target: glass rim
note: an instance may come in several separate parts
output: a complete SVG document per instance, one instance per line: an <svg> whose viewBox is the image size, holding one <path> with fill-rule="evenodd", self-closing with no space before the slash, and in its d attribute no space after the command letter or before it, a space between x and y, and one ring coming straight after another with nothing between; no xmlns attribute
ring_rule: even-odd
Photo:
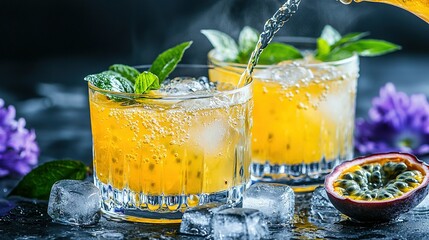
<svg viewBox="0 0 429 240"><path fill-rule="evenodd" d="M128 93L106 90L97 87L89 82L88 83L88 88L101 93L107 95L129 99L140 99L163 100L173 100L171 101L197 99L210 98L218 96L233 95L239 93L248 89L253 82L252 77L251 80L247 82L242 86L229 90L212 92L212 93L191 95L172 95L148 93L139 94L137 93ZM212 65L198 64L178 64L176 69L208 69L206 70L212 69L216 66ZM138 65L133 67L139 70L144 69L148 69L152 65ZM183 76L186 77L191 77L189 76Z"/></svg>
<svg viewBox="0 0 429 240"><path fill-rule="evenodd" d="M286 43L291 42L301 44L317 44L317 38L292 36L291 37L287 36L280 36L278 37L274 37L273 41L277 42ZM229 62L217 59L214 55L215 55L216 51L215 49L211 49L208 53L208 58L210 62L217 66L220 66L224 65L239 68L246 68L248 63L239 63ZM319 67L329 65L342 65L358 60L358 54L354 53L353 56L343 59L335 61L315 63L311 63L303 64L303 66L312 67ZM255 69L265 69L272 66L276 64L268 65L257 64Z"/></svg>

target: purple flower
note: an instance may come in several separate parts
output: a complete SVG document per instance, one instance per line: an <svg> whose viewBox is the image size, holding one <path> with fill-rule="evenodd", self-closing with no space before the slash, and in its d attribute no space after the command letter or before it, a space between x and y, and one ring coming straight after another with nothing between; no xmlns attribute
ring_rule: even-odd
<svg viewBox="0 0 429 240"><path fill-rule="evenodd" d="M422 94L417 94L409 96L402 92L397 92L393 84L389 83L380 89L380 96L373 99L372 106L369 111L369 120L358 119L356 123L355 146L358 151L363 154L398 151L410 153L421 156L429 153L429 105L426 96Z"/></svg>
<svg viewBox="0 0 429 240"><path fill-rule="evenodd" d="M13 106L6 107L3 100L0 98L0 177L11 175L12 176L19 176L27 174L38 162L39 148L35 140L36 136L34 130L29 130L25 128L25 120L21 118L17 120L15 118L16 112Z"/></svg>

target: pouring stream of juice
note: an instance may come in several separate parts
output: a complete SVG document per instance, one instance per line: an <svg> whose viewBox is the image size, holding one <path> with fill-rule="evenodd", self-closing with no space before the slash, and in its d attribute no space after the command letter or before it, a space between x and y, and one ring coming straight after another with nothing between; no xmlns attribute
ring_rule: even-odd
<svg viewBox="0 0 429 240"><path fill-rule="evenodd" d="M390 4L404 9L414 14L422 19L428 23L429 23L429 0L354 0L356 2L374 2ZM353 0L340 0L342 3L346 4L350 4Z"/></svg>
<svg viewBox="0 0 429 240"><path fill-rule="evenodd" d="M237 86L241 86L243 83L247 83L251 79L251 75L258 61L260 55L265 47L270 43L274 36L280 29L290 18L294 14L295 14L301 1L302 0L287 0L275 13L271 18L266 21L263 32L260 34L259 39L254 51L252 53L246 68L241 77Z"/></svg>

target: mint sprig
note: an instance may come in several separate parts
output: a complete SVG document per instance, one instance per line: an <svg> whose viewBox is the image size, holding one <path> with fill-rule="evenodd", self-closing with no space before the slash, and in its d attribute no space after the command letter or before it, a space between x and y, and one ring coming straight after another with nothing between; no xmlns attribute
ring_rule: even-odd
<svg viewBox="0 0 429 240"><path fill-rule="evenodd" d="M327 62L332 61L336 61L348 58L357 53L359 56L370 57L383 55L394 51L401 50L400 46L383 40L367 39L361 39L369 35L367 32L359 33L351 33L341 37L335 29L328 25L324 28L320 37L318 38L317 43L316 59Z"/></svg>
<svg viewBox="0 0 429 240"><path fill-rule="evenodd" d="M151 90L156 90L160 88L161 84L176 67L181 60L186 50L192 45L192 41L184 42L161 53L153 62L149 70L141 73L133 67L121 64L115 64L109 67L109 70L104 72L87 76L84 79L93 85L101 89L115 92L134 93L143 94L141 93L146 93ZM115 100L121 100L121 98L108 95L110 97Z"/></svg>
<svg viewBox="0 0 429 240"><path fill-rule="evenodd" d="M239 35L238 43L239 49L239 56L240 62L247 62L252 52L255 48L256 44L257 44L259 39L259 35L258 31L248 26L245 26L241 31Z"/></svg>
<svg viewBox="0 0 429 240"><path fill-rule="evenodd" d="M188 41L190 42L185 42L178 45L165 51L158 56L153 62L149 71L157 76L159 80L159 83L162 83L175 68L177 65L181 60L185 51L192 45L192 41Z"/></svg>
<svg viewBox="0 0 429 240"><path fill-rule="evenodd" d="M217 52L223 57L223 60L228 61L233 61L237 60L238 57L240 52L237 44L232 37L220 31L216 30L206 29L208 30L201 30L201 33L205 35L208 39Z"/></svg>
<svg viewBox="0 0 429 240"><path fill-rule="evenodd" d="M259 35L258 31L250 27L246 26L241 31L239 35L238 44L236 43L234 39L225 33L215 30L201 30L201 33L205 35L211 43L223 61L239 63L243 64L247 63L259 39ZM272 43L266 47L259 58L259 63L268 65L287 60L299 59L303 57L300 51L291 45L280 43Z"/></svg>
<svg viewBox="0 0 429 240"><path fill-rule="evenodd" d="M133 83L134 83L135 80L140 73L138 70L130 66L125 65L121 64L115 64L111 66L110 65L109 70L110 70L120 74L120 75L124 77Z"/></svg>
<svg viewBox="0 0 429 240"><path fill-rule="evenodd" d="M151 89L158 88L159 90L159 80L158 76L150 72L145 71L138 76L135 81L135 92L139 94L142 93L144 93Z"/></svg>
<svg viewBox="0 0 429 240"><path fill-rule="evenodd" d="M88 76L84 78L84 80L89 82L93 85L101 89L116 92L132 93L134 92L134 88L132 82L127 79L120 74L116 72L109 70L110 71L106 71L96 74L88 75Z"/></svg>
<svg viewBox="0 0 429 240"><path fill-rule="evenodd" d="M341 38L341 34L335 29L331 26L329 25L326 25L323 29L320 38L324 39L330 46L334 44L340 40Z"/></svg>
<svg viewBox="0 0 429 240"><path fill-rule="evenodd" d="M48 162L41 165L34 169L23 178L14 189L10 192L8 196L17 196L34 199L47 200L49 196L52 185L56 182L60 180L66 179L77 180L84 180L87 176L89 172L89 168L83 162L74 160L56 160L54 161Z"/></svg>
<svg viewBox="0 0 429 240"><path fill-rule="evenodd" d="M264 65L269 65L278 63L282 61L297 59L299 59L304 58L302 54L299 50L294 47L290 45L281 43L273 42L268 45L261 54L258 63Z"/></svg>

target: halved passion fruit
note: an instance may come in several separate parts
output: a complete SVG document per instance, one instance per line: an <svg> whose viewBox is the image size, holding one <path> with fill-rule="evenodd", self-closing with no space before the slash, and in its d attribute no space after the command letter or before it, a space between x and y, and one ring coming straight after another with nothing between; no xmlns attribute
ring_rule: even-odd
<svg viewBox="0 0 429 240"><path fill-rule="evenodd" d="M429 186L429 167L412 155L403 153L388 153L384 154L377 154L344 162L335 168L325 179L325 185L326 191L331 202L339 211L355 220L367 222L377 222L388 221L397 217L401 214L406 212L418 205L428 194Z"/></svg>

